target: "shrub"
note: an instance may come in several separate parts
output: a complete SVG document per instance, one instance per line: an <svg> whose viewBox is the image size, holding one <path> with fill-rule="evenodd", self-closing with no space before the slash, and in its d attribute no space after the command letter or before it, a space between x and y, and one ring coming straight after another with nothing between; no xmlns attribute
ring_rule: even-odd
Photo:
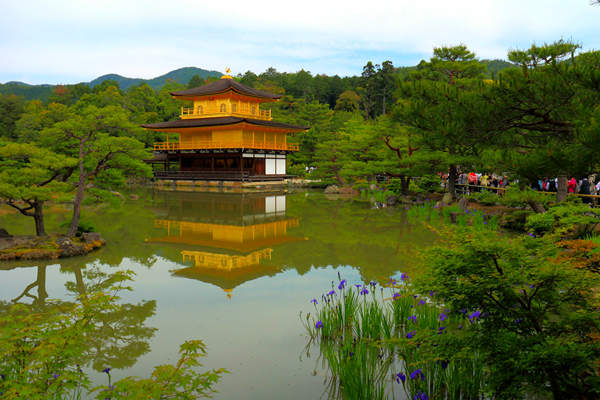
<svg viewBox="0 0 600 400"><path fill-rule="evenodd" d="M443 191L441 185L441 181L439 176L435 174L430 175L425 175L421 177L416 180L416 185L425 192L439 192Z"/></svg>
<svg viewBox="0 0 600 400"><path fill-rule="evenodd" d="M530 215L527 220L526 226L532 233L539 234L551 234L555 236L557 240L561 238L570 238L575 239L582 238L593 233L600 223L600 210L590 208L590 207L575 201L562 203L554 206L544 213Z"/></svg>
<svg viewBox="0 0 600 400"><path fill-rule="evenodd" d="M471 315L470 329L463 331L448 331L452 346L447 347L450 353L472 352L475 348L483 355L487 368L486 384L490 398L504 399L525 398L546 398L551 396L555 399L596 398L600 392L600 382L597 365L600 358L600 347L596 344L600 330L600 313L597 307L596 291L600 281L598 275L572 266L570 261L556 259L558 252L553 242L545 238L509 237L488 231L475 231L471 229L446 231L443 244L427 250L424 261L428 267L425 277L416 285L420 292L433 291L452 313L467 313Z"/></svg>
<svg viewBox="0 0 600 400"><path fill-rule="evenodd" d="M505 214L499 219L499 223L502 228L508 229L521 232L525 232L527 230L526 227L528 217L534 214L533 211L527 210L517 210Z"/></svg>
<svg viewBox="0 0 600 400"><path fill-rule="evenodd" d="M484 205L494 205L500 201L499 196L491 191L483 191L479 192L472 192L466 197L470 200L472 200Z"/></svg>
<svg viewBox="0 0 600 400"><path fill-rule="evenodd" d="M500 203L509 207L527 207L530 201L538 202L546 208L554 201L554 197L551 195L543 192L535 191L529 188L526 188L522 190L515 186L510 186L504 190L504 194L498 200Z"/></svg>

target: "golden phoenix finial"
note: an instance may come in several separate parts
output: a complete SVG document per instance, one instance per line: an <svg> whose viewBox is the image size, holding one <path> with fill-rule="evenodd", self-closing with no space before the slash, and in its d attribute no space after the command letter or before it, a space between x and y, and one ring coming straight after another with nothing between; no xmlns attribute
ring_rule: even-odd
<svg viewBox="0 0 600 400"><path fill-rule="evenodd" d="M225 70L226 74L221 77L221 79L234 79L230 76L231 70L228 66Z"/></svg>

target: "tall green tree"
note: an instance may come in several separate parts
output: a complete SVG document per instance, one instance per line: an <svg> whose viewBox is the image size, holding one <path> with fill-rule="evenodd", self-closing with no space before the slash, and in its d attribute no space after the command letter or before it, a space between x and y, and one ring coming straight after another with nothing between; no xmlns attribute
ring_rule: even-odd
<svg viewBox="0 0 600 400"><path fill-rule="evenodd" d="M600 148L597 144L600 134L597 128L598 109L597 105L600 101L600 52L589 52L576 56L579 46L563 40L540 46L534 45L526 50L516 50L509 52L509 59L521 67L502 71L498 84L493 85L486 101L494 106L490 123L495 125L497 130L503 133L505 156L510 168L516 172L524 179L535 181L540 177L547 176L554 177L559 175L559 201L566 199L566 175L586 175L598 165Z"/></svg>
<svg viewBox="0 0 600 400"><path fill-rule="evenodd" d="M199 87L205 84L206 82L201 77L196 74L188 81L187 88L194 88Z"/></svg>
<svg viewBox="0 0 600 400"><path fill-rule="evenodd" d="M25 110L26 105L23 98L14 95L0 94L0 137L14 139L17 137L16 130L16 123Z"/></svg>
<svg viewBox="0 0 600 400"><path fill-rule="evenodd" d="M452 47L434 48L434 57L400 86L399 95L405 99L398 104L394 111L394 119L407 127L413 132L420 135L420 143L430 151L445 155L441 167L449 172L449 192L455 197L455 182L458 176L458 166L470 166L484 148L493 142L495 131L488 123L488 118L481 118L492 111L493 105L482 101L483 94L490 90L490 85L483 82L482 72L484 67L464 45Z"/></svg>
<svg viewBox="0 0 600 400"><path fill-rule="evenodd" d="M43 208L45 202L55 196L67 193L72 187L64 181L71 175L76 164L76 159L29 144L17 143L9 143L0 147L0 197L7 205L16 209L25 216L33 217L37 236L46 236Z"/></svg>
<svg viewBox="0 0 600 400"><path fill-rule="evenodd" d="M109 177L108 181L117 181L122 182L125 175L136 174L143 176L150 176L151 172L150 167L142 161L149 155L141 142L133 138L131 130L132 125L127 119L124 113L117 113L113 107L98 108L93 106L89 106L79 112L47 129L42 132L44 142L56 151L71 156L77 160L74 183L76 188L76 192L73 203L73 216L67 234L72 237L77 233L80 217L82 204L86 190L92 181Z"/></svg>
<svg viewBox="0 0 600 400"><path fill-rule="evenodd" d="M378 83L381 100L382 107L381 112L384 116L388 111L387 103L393 103L392 99L391 99L396 87L395 82L394 76L395 68L390 60L382 62L381 66L377 72Z"/></svg>
<svg viewBox="0 0 600 400"><path fill-rule="evenodd" d="M363 71L361 75L361 79L359 91L361 98L361 102L366 119L371 119L375 118L375 114L378 82L377 81L377 70L379 66L376 66L370 61L363 67Z"/></svg>

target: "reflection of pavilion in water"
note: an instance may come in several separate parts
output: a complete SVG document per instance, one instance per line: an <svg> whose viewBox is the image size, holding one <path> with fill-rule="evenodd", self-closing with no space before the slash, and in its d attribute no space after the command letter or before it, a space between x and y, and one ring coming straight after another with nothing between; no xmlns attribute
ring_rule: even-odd
<svg viewBox="0 0 600 400"><path fill-rule="evenodd" d="M169 243L177 247L184 246L180 251L183 263L191 266L172 271L174 275L199 280L216 285L229 293L237 286L262 276L275 274L280 270L277 266L269 265L274 246L304 239L288 235L288 229L298 226L299 219L286 217L286 196L282 194L271 195L255 193L177 193L178 199L169 198L167 214L155 219L155 227L167 232L165 236L151 239L151 242Z"/></svg>

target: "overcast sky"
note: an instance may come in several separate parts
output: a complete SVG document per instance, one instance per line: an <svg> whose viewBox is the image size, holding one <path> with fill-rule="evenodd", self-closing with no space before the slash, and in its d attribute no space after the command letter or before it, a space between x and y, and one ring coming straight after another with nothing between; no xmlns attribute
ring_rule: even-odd
<svg viewBox="0 0 600 400"><path fill-rule="evenodd" d="M439 0L344 1L312 0L205 1L60 0L45 1L0 0L0 82L19 80L29 83L73 83L91 80L103 74L114 73L129 77L151 78L181 67L192 66L223 72L229 66L234 74L250 70L259 73L272 66L280 71L293 72L303 69L316 73L347 75L358 75L367 61L380 62L390 60L397 66L413 65L431 56L433 47L464 43L481 58L505 58L508 49L529 47L533 43L551 42L560 38L569 39L581 44L585 50L600 49L600 6L591 6L589 0Z"/></svg>

